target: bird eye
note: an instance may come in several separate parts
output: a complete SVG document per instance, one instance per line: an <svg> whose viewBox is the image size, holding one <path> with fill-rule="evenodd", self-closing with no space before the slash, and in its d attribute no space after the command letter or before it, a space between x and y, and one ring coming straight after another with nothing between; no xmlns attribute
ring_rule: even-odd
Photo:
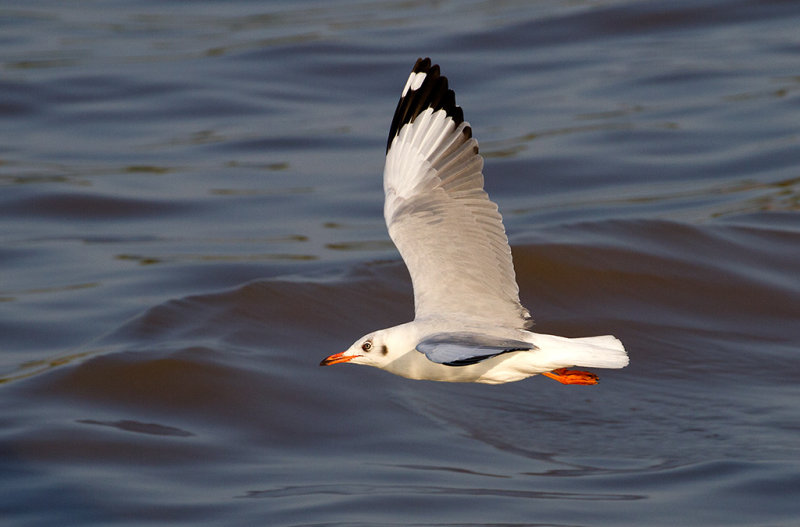
<svg viewBox="0 0 800 527"><path fill-rule="evenodd" d="M372 345L371 341L366 341L361 347L363 351L368 352L372 349Z"/></svg>

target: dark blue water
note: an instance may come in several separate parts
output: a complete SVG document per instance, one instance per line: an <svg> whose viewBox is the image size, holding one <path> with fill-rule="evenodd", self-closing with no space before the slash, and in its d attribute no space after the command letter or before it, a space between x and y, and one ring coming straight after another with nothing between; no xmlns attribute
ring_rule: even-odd
<svg viewBox="0 0 800 527"><path fill-rule="evenodd" d="M239 2L45 2L0 8L0 516L7 525L490 525L495 526L798 525L800 482L800 213L800 4L784 1L691 1ZM576 336L613 333L625 342L632 364L621 371L603 371L597 387L563 386L541 377L497 387L411 381L363 366L316 367L319 361L368 331L410 320L414 312L410 280L383 226L381 177L386 135L403 84L417 56L431 56L447 75L485 156L486 188L504 214L522 294L541 332Z"/></svg>

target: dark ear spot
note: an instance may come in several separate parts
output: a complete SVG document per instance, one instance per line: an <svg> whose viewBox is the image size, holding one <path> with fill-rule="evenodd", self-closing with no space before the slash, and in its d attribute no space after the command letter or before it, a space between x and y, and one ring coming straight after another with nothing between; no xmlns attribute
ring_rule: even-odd
<svg viewBox="0 0 800 527"><path fill-rule="evenodd" d="M383 345L381 348L381 354L384 355L384 356L388 354L388 349L386 345Z"/></svg>

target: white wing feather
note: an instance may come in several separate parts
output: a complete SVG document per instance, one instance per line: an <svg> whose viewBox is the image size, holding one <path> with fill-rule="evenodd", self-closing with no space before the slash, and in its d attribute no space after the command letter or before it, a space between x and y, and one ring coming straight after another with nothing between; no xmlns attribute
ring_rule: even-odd
<svg viewBox="0 0 800 527"><path fill-rule="evenodd" d="M384 173L385 206L384 213L389 233L408 267L414 290L416 318L446 317L466 321L472 320L512 327L524 327L530 315L520 303L510 249L500 213L483 188L483 159L478 153L478 143L472 136L467 122L457 122L446 110L430 107L419 113L411 122L400 125L397 135L390 140ZM420 72L411 73L403 94L420 86Z"/></svg>

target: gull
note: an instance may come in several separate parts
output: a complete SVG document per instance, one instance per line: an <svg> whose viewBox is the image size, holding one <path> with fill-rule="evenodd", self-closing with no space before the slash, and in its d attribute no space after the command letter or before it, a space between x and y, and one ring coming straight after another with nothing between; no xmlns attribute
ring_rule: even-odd
<svg viewBox="0 0 800 527"><path fill-rule="evenodd" d="M345 363L373 366L410 379L495 384L517 381L540 373L563 384L595 385L599 377L591 372L567 369L576 366L591 368L623 368L630 362L622 343L612 335L576 338L534 333L530 312L521 305L509 244L498 208L483 189L483 159L448 81L429 58L418 59L404 87L390 127L384 171L384 214L388 232L410 272L414 292L415 320L364 335L345 351L323 358L321 366Z"/></svg>

